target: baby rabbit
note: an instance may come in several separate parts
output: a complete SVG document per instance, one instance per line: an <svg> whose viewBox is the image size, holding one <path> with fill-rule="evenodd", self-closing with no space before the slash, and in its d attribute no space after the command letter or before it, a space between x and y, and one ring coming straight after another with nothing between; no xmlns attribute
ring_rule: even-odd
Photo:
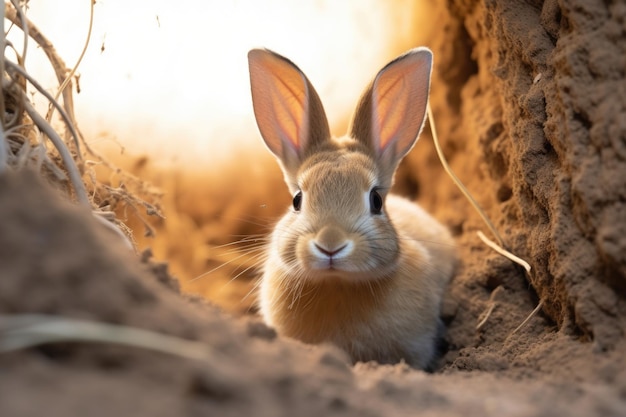
<svg viewBox="0 0 626 417"><path fill-rule="evenodd" d="M260 310L265 321L280 334L309 343L331 342L347 351L354 361L376 360L381 363L394 363L403 359L412 366L427 369L435 358L437 338L442 325L439 317L442 295L453 273L456 260L453 240L446 228L413 202L388 194L398 164L414 145L424 124L433 55L426 47L408 51L384 67L365 91L357 107L348 135L338 139L331 138L328 122L320 99L308 79L291 61L269 50L253 49L248 55L254 113L261 134L269 150L277 157L293 199L292 207L276 225L268 247L260 285Z"/></svg>

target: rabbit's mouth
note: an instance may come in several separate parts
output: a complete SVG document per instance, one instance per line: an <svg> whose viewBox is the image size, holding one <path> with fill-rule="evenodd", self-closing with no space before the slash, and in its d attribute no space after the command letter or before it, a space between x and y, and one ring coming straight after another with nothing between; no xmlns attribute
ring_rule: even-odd
<svg viewBox="0 0 626 417"><path fill-rule="evenodd" d="M393 272L393 268L387 268L378 266L377 268L368 268L361 264L344 259L336 259L329 257L325 259L320 259L305 265L303 277L308 280L313 282L326 281L340 281L358 283L377 281L386 278Z"/></svg>
<svg viewBox="0 0 626 417"><path fill-rule="evenodd" d="M359 235L351 234L341 234L341 238L329 233L319 233L301 237L296 244L295 256L301 269L301 275L314 281L329 279L334 280L339 279L350 282L360 282L378 280L390 274L395 267L394 259L372 253L366 239Z"/></svg>
<svg viewBox="0 0 626 417"><path fill-rule="evenodd" d="M313 272L328 272L335 273L344 271L349 272L345 267L340 260L335 260L331 257L325 259L321 259L317 261L310 265L309 264L309 269Z"/></svg>

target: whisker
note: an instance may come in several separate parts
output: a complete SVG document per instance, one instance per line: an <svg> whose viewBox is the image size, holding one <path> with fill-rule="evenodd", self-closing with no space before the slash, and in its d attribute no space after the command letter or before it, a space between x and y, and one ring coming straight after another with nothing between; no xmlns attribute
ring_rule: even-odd
<svg viewBox="0 0 626 417"><path fill-rule="evenodd" d="M244 253L232 259L227 261L208 271L203 273L200 275L190 280L190 282L193 282L220 269L227 265L228 265L248 255L247 253Z"/></svg>
<svg viewBox="0 0 626 417"><path fill-rule="evenodd" d="M243 243L254 242L268 239L263 235L258 235L248 235L241 239L235 241L220 245L214 246L212 246L212 248L217 249L219 249L236 245Z"/></svg>
<svg viewBox="0 0 626 417"><path fill-rule="evenodd" d="M261 243L254 244L252 243L247 245L239 247L230 248L230 249L226 251L222 251L218 254L223 256L241 253L245 254L265 249L267 244Z"/></svg>
<svg viewBox="0 0 626 417"><path fill-rule="evenodd" d="M258 278L248 293L244 296L240 302L240 303L244 301L252 294L257 291L260 286L262 282L262 278Z"/></svg>
<svg viewBox="0 0 626 417"><path fill-rule="evenodd" d="M259 254L254 257L258 260L257 261L240 272L233 277L220 288L219 292L223 291L225 287L226 287L238 278L250 270L258 266L264 259L264 254Z"/></svg>
<svg viewBox="0 0 626 417"><path fill-rule="evenodd" d="M271 229L271 225L274 220L261 217L256 217L252 216L247 218L243 217L221 217L222 220L228 221L244 223L263 228ZM281 219L278 217L276 220Z"/></svg>

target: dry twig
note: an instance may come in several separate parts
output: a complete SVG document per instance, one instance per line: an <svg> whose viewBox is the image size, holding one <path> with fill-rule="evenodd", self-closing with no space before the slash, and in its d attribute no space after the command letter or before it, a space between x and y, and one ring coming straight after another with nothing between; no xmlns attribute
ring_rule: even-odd
<svg viewBox="0 0 626 417"><path fill-rule="evenodd" d="M12 48L16 57L16 62L7 61L4 54L0 55L0 72L2 76L3 95L0 99L0 114L4 115L0 135L0 173L9 167L22 168L30 164L39 171L43 168L49 171L57 182L70 180L76 198L79 202L92 208L96 214L101 212L100 201L107 201L109 206L130 207L145 226L148 234L152 234L153 230L144 216L162 216L158 205L145 200L159 200L161 194L139 178L117 167L93 150L85 140L77 125L74 111L72 79L88 47L93 23L95 1L91 1L89 30L79 59L70 71L52 44L27 17L19 0L5 2L2 16L24 32L24 46L20 53L2 36L0 42L1 49ZM24 65L29 38L33 40L46 55L55 73L59 85L55 98L29 74ZM28 100L27 82L50 103L47 117L41 116ZM93 170L94 164L103 166L119 179L121 186L105 185L97 179ZM51 124L53 110L58 111L66 127L65 132L69 135L63 141ZM114 217L111 222L128 237L127 244L132 240L128 228ZM50 150L46 150L46 141L34 130L35 126L55 147ZM87 186L82 175L87 175L91 190L87 193ZM95 162L84 163L86 154ZM63 96L62 105L58 101L59 95ZM145 213L140 213L139 207L145 208ZM100 221L108 217L99 216ZM9 121L7 115L13 117Z"/></svg>
<svg viewBox="0 0 626 417"><path fill-rule="evenodd" d="M221 354L207 345L201 343L183 339L138 328L52 316L29 314L0 316L0 353L4 353L50 343L67 342L89 342L117 344L152 350L185 358L205 361L223 359Z"/></svg>
<svg viewBox="0 0 626 417"><path fill-rule="evenodd" d="M498 244L490 240L480 231L476 232L482 241L501 255L522 266L526 271L527 276L530 273L531 267L529 263L504 248L504 242L497 230L486 214L478 204L460 180L451 169L444 155L439 142L434 121L434 118L430 104L427 105L427 112L436 152L445 171L482 219L498 242ZM531 313L509 336L514 334L526 324L543 306L543 302L540 302L536 308ZM478 330L485 324L493 311L495 304L494 302L488 310L484 317L478 324L476 328Z"/></svg>

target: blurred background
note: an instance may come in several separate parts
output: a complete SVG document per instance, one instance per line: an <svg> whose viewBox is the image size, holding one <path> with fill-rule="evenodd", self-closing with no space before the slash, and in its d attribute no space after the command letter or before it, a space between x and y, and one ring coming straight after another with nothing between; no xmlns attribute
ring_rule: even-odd
<svg viewBox="0 0 626 417"><path fill-rule="evenodd" d="M384 64L407 49L426 44L434 19L427 13L429 1L400 0L392 2L381 0L342 1L236 0L231 1L97 0L94 5L90 40L78 71L79 93L74 96L77 122L89 144L113 161L164 191L162 203L166 220L150 220L157 231L156 237L144 240L141 222L126 213L120 213L133 229L140 248L151 247L157 260L168 261L171 272L178 277L184 290L205 295L232 312L253 311L254 296L245 297L253 288L259 256L258 245L290 200L277 165L262 143L253 118L246 53L253 47L266 47L287 56L306 73L321 97L335 135L343 135L361 91ZM89 29L91 0L28 1L27 15L51 41L70 69L81 55ZM53 93L58 86L51 66L33 42L27 56L26 69ZM22 34L16 27L8 37L17 48L21 48ZM230 244L245 239L242 245Z"/></svg>

